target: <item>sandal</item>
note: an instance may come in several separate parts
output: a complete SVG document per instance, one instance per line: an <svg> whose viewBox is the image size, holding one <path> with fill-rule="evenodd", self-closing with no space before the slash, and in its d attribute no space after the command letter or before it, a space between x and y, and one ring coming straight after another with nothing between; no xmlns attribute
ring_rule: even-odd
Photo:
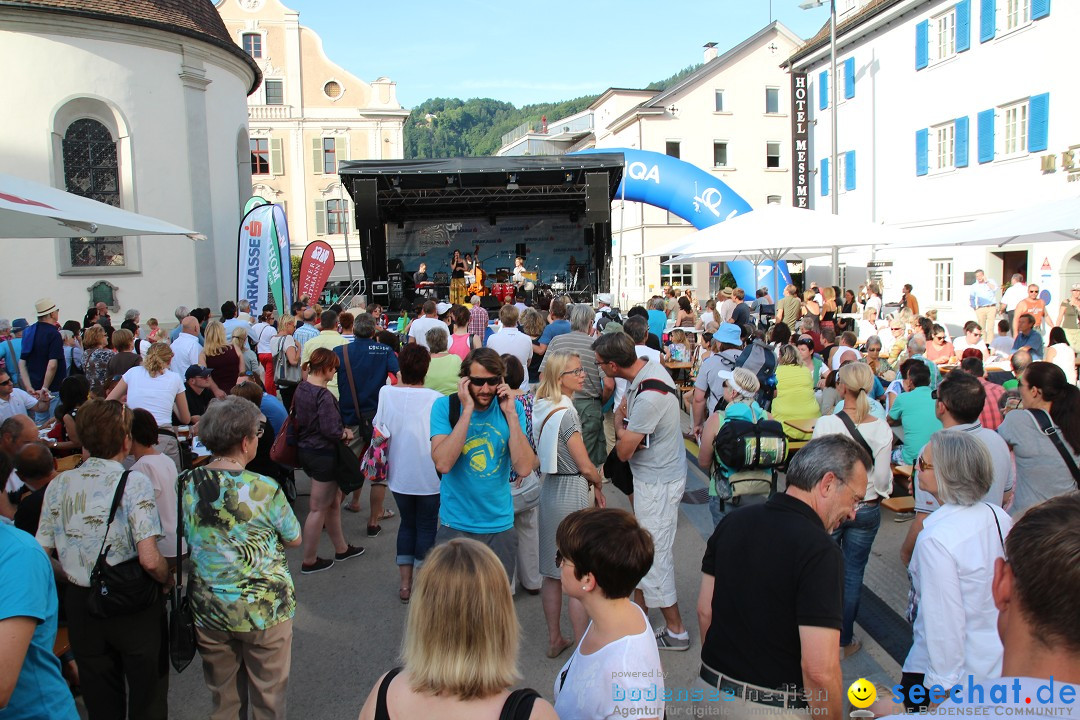
<svg viewBox="0 0 1080 720"><path fill-rule="evenodd" d="M549 646L549 650L547 652L547 657L552 659L556 658L560 655L567 649L573 645L573 641L565 638L561 638L559 643Z"/></svg>
<svg viewBox="0 0 1080 720"><path fill-rule="evenodd" d="M358 513L362 511L359 505L353 505L348 503L343 505L344 509L348 511L354 513Z"/></svg>
<svg viewBox="0 0 1080 720"><path fill-rule="evenodd" d="M410 599L411 595L411 587L400 587L399 590L399 598L402 604L409 604Z"/></svg>
<svg viewBox="0 0 1080 720"><path fill-rule="evenodd" d="M388 509L384 509L384 510L379 517L378 520L386 520L395 517L396 513L392 510Z"/></svg>

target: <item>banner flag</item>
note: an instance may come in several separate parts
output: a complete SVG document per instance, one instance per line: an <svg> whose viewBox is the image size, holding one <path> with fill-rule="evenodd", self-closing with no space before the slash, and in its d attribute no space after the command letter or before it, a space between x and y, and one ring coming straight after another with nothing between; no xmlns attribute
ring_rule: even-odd
<svg viewBox="0 0 1080 720"><path fill-rule="evenodd" d="M285 211L282 205L276 204L274 208L274 231L277 244L277 255L279 259L281 298L280 302L277 306L280 314L286 314L290 309L293 299L291 252L291 244Z"/></svg>
<svg viewBox="0 0 1080 720"><path fill-rule="evenodd" d="M238 252L237 299L247 299L253 308L261 308L265 303L267 295L270 242L273 223L273 205L258 205L243 216L238 235Z"/></svg>
<svg viewBox="0 0 1080 720"><path fill-rule="evenodd" d="M314 303L323 290L335 264L334 252L331 246L323 241L316 241L309 244L305 249L301 262L297 292L299 297L308 297Z"/></svg>

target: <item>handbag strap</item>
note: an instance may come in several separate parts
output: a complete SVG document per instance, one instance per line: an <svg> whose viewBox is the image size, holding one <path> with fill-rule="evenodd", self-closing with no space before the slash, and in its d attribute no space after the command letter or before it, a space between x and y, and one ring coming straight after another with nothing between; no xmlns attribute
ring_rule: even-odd
<svg viewBox="0 0 1080 720"><path fill-rule="evenodd" d="M558 408L549 413L545 418L541 425L540 430L537 436L537 444L539 445L543 435L544 430L548 422L552 417L558 413L565 412L568 408Z"/></svg>
<svg viewBox="0 0 1080 720"><path fill-rule="evenodd" d="M854 422L845 411L841 411L836 414L841 420L847 429L851 437L863 447L871 459L871 466L870 470L873 470L874 458L874 454L872 449L859 430Z"/></svg>
<svg viewBox="0 0 1080 720"><path fill-rule="evenodd" d="M98 564L104 559L107 552L106 545L108 534L122 499L127 480L130 470L125 470L122 474L114 494L108 518L106 525L105 534L103 538L97 561Z"/></svg>
<svg viewBox="0 0 1080 720"><path fill-rule="evenodd" d="M1003 535L999 519L996 512L993 508L989 503L984 503L991 511L992 515L994 518L997 529L1003 552L1005 548Z"/></svg>
<svg viewBox="0 0 1080 720"><path fill-rule="evenodd" d="M348 343L342 346L344 359L345 370L348 383L353 404L354 413L358 420L358 424L362 423L361 415L351 365L349 358Z"/></svg>
<svg viewBox="0 0 1080 720"><path fill-rule="evenodd" d="M529 688L522 688L512 692L505 701L501 712L499 720L516 720L530 717L536 699L540 697L536 690Z"/></svg>
<svg viewBox="0 0 1080 720"><path fill-rule="evenodd" d="M1049 437L1065 463L1079 489L1080 487L1080 471L1061 438L1058 428L1053 426L1051 418L1045 410L1037 409L1028 409L1040 429L1045 436Z"/></svg>

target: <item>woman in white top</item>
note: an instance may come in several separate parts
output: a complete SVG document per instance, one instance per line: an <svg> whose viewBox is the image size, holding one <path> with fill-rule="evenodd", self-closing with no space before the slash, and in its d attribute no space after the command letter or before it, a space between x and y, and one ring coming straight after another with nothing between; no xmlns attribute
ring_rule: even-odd
<svg viewBox="0 0 1080 720"><path fill-rule="evenodd" d="M1064 329L1058 326L1050 329L1044 360L1058 366L1065 374L1069 384L1075 385L1077 381L1077 373L1075 364L1076 354L1068 342Z"/></svg>
<svg viewBox="0 0 1080 720"><path fill-rule="evenodd" d="M270 349L273 371L266 384L267 392L278 395L288 411L291 406L294 392L301 376L300 363L300 350L293 336L297 320L291 315L283 315L279 318L277 333L270 341ZM278 384L278 380L283 377L288 379L288 384ZM284 359L278 359L284 353Z"/></svg>
<svg viewBox="0 0 1080 720"><path fill-rule="evenodd" d="M1007 513L999 507L979 500L989 491L993 476L992 460L984 443L968 433L945 430L934 433L918 459L919 485L942 505L927 518L917 539L909 569L913 589L914 643L903 665L902 684L907 692L916 685L950 687L968 676L997 678L1001 674L1003 649L997 630L998 612L991 593L996 559L1004 557L1004 541L1012 523ZM915 702L906 691L905 705L910 711L927 701Z"/></svg>
<svg viewBox="0 0 1080 720"><path fill-rule="evenodd" d="M387 484L394 497L400 516L395 558L400 574L399 599L408 604L412 593L414 565L423 560L433 544L438 525L440 501L440 480L431 457L430 446L430 409L435 400L442 397L441 393L424 387L424 379L430 364L430 355L425 347L412 342L403 348L398 357L401 381L397 386L385 385L380 389L376 414L372 425L390 437Z"/></svg>
<svg viewBox="0 0 1080 720"><path fill-rule="evenodd" d="M155 343L144 357L142 365L131 368L125 373L109 395L108 400L118 400L126 396L127 407L146 409L152 414L159 428L159 442L154 446L158 451L172 458L178 470L182 469L178 443L172 418L174 413L182 425L192 423L185 393L184 379L169 369L174 353L167 343Z"/></svg>
<svg viewBox="0 0 1080 720"><path fill-rule="evenodd" d="M892 485L890 454L893 435L888 423L871 415L871 401L869 394L873 389L874 375L869 366L862 362L851 362L838 369L837 389L843 396L843 408L835 415L825 415L818 420L814 427L813 438L831 434L846 434L861 445L868 446L874 464L869 473L866 495L856 508L855 519L843 522L833 535L843 550L845 567L843 621L840 640L844 658L857 651L862 645L853 635L854 622L857 615L864 572L873 542L880 526L880 500L890 497Z"/></svg>
<svg viewBox="0 0 1080 720"><path fill-rule="evenodd" d="M654 548L651 536L638 523L633 515L621 509L589 508L572 513L561 522L557 532L558 562L561 568L561 582L565 592L584 606L590 622L575 652L556 676L554 684L555 709L559 717L580 720L599 720L612 717L663 718L665 686L656 640L646 614L629 597L652 564Z"/></svg>
<svg viewBox="0 0 1080 720"><path fill-rule="evenodd" d="M149 478L154 490L154 496L161 522L162 535L158 540L158 551L169 561L170 566L175 565L177 553L177 469L171 458L158 452L154 447L158 440L158 428L153 416L146 410L140 408L133 411L131 431L132 446L131 453L136 460L130 469L134 472L141 472ZM186 552L186 543L182 542L182 552Z"/></svg>

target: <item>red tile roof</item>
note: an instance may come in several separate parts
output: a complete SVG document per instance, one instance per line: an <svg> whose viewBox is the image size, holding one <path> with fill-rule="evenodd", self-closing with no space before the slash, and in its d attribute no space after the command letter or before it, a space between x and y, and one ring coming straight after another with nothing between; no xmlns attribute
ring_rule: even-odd
<svg viewBox="0 0 1080 720"><path fill-rule="evenodd" d="M0 7L24 8L30 10L59 13L154 28L187 36L207 42L240 57L255 72L255 79L250 91L258 87L261 77L257 64L241 49L230 35L212 0L0 0Z"/></svg>

